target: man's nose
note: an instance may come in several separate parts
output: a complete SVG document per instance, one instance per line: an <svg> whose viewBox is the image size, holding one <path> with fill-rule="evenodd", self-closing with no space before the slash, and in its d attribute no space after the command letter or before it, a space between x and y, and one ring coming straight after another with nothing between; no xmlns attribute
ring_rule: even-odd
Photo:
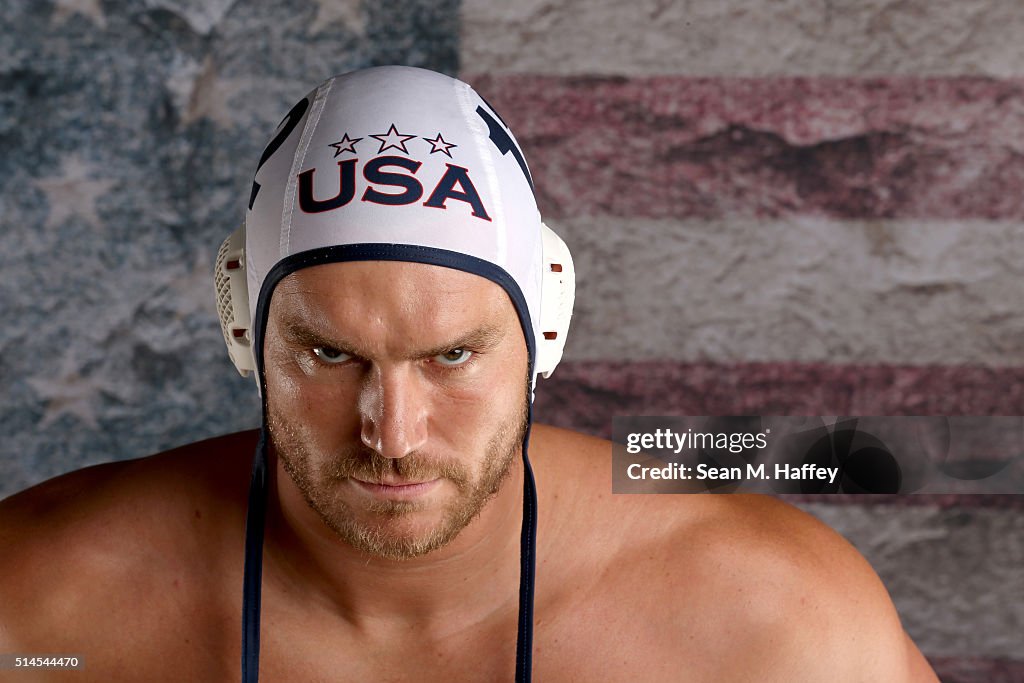
<svg viewBox="0 0 1024 683"><path fill-rule="evenodd" d="M427 405L420 380L415 370L408 367L382 367L374 364L365 378L359 401L362 442L382 456L390 458L400 458L423 447L427 438Z"/></svg>

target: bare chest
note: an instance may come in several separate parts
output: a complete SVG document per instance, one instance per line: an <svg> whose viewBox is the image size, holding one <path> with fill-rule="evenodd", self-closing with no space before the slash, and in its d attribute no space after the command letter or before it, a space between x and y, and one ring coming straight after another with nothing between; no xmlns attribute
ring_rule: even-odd
<svg viewBox="0 0 1024 683"><path fill-rule="evenodd" d="M770 680L764 667L750 668L744 642L731 642L700 613L667 615L641 596L610 595L605 598L580 597L536 606L532 671L534 680L548 682L595 681L664 681L697 683L726 680ZM516 657L516 616L513 611L491 623L479 624L440 637L422 630L392 631L387 638L371 637L271 593L265 595L261 624L260 681L348 681L497 682L514 680ZM223 603L187 610L176 609L170 604L159 605L160 619L152 620L158 605L152 604L143 621L130 618L140 602L132 604L115 605L119 618L102 620L106 625L101 636L74 643L73 651L86 655L87 667L99 680L125 679L215 681L241 680L241 611Z"/></svg>
<svg viewBox="0 0 1024 683"><path fill-rule="evenodd" d="M741 657L728 657L732 645L720 641L714 633L702 631L696 618L688 631L666 622L641 605L608 601L583 601L570 605L538 607L532 657L533 680L549 682L600 681L663 681L699 683L741 678L748 669ZM369 641L355 632L271 613L264 620L261 655L261 681L352 681L497 682L514 680L516 657L516 617L513 613L492 624L482 624L440 641L414 629L383 641Z"/></svg>
<svg viewBox="0 0 1024 683"><path fill-rule="evenodd" d="M297 619L295 614L273 609L265 611L262 625L260 663L261 681L379 681L383 683L405 681L441 682L460 681L513 681L515 668L515 620L486 624L439 636L424 629L400 626L384 635L371 635L349 625L339 625L336 620Z"/></svg>

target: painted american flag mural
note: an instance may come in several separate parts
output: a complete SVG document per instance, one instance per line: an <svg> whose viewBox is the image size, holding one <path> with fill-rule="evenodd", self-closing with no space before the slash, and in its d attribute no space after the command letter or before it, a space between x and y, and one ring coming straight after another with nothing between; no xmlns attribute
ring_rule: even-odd
<svg viewBox="0 0 1024 683"><path fill-rule="evenodd" d="M678 2L590 0L383 2L179 0L6 0L0 13L0 345L1 412L6 434L0 448L0 490L4 495L78 466L149 454L178 444L258 425L259 407L251 382L237 377L227 360L214 314L211 269L216 246L240 220L255 161L283 112L310 87L332 73L375 64L401 63L438 69L469 81L494 105L519 139L536 181L542 215L572 248L578 271L577 307L564 362L538 389L539 420L607 436L613 414L850 414L1021 415L1024 399L1024 5L1009 0L703 1ZM845 534L879 570L909 630L946 682L1024 681L1024 505L1020 496L912 496L879 500L848 497L794 501Z"/></svg>

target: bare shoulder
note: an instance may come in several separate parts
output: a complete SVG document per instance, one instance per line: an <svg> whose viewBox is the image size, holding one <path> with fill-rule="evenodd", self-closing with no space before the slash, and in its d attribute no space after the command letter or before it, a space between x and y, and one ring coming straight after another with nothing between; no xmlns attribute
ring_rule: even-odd
<svg viewBox="0 0 1024 683"><path fill-rule="evenodd" d="M843 537L816 518L781 500L759 495L683 496L698 499L699 514L689 522L671 528L665 539L674 550L668 555L674 563L690 561L691 571L713 589L709 612L717 608L721 617L720 629L737 624L744 628L748 645L735 651L737 667L756 670L771 661L773 676L762 680L799 681L803 680L925 682L938 680L904 630L886 588L864 557ZM671 499L658 504L660 515L672 515L673 496L656 496Z"/></svg>
<svg viewBox="0 0 1024 683"><path fill-rule="evenodd" d="M552 508L551 534L573 540L554 543L560 547L577 547L576 586L590 565L592 585L577 591L591 604L605 599L608 619L624 614L644 614L643 626L630 622L647 642L661 642L666 651L684 652L679 643L700 643L701 661L728 661L735 679L750 675L762 681L845 680L933 681L937 680L905 633L883 583L861 554L839 534L809 514L773 497L753 495L612 495L611 442L552 428L538 430L538 493ZM707 671L711 680L724 675L720 669Z"/></svg>
<svg viewBox="0 0 1024 683"><path fill-rule="evenodd" d="M162 453L131 460L106 463L77 470L48 480L0 501L0 533L4 539L29 544L35 537L74 533L87 536L101 527L109 534L112 525L130 526L158 515L165 525L173 526L177 520L171 512L182 512L191 505L198 519L202 517L203 507L244 495L248 482L245 475L256 441L256 431L226 435L186 445Z"/></svg>
<svg viewBox="0 0 1024 683"><path fill-rule="evenodd" d="M145 612L155 615L171 616L176 610L187 609L189 588L197 587L196 565L205 564L211 573L217 557L209 558L209 549L237 545L239 555L243 537L248 468L256 437L250 431L200 442L144 458L98 465L62 475L0 501L0 540L5 552L0 555L0 651L24 651L25 646L53 650L56 632L68 647L85 647L93 639L122 643L147 628Z"/></svg>

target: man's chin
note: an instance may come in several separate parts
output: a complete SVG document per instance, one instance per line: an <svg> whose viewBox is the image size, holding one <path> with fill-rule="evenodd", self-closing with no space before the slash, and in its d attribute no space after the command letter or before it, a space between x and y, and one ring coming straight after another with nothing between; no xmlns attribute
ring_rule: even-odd
<svg viewBox="0 0 1024 683"><path fill-rule="evenodd" d="M333 495L325 498L314 497L310 502L312 508L317 511L324 524L331 529L340 540L358 550L372 556L393 559L408 559L424 555L451 542L468 523L446 497L436 500L433 496L408 500L385 500L364 496Z"/></svg>
<svg viewBox="0 0 1024 683"><path fill-rule="evenodd" d="M428 520L422 519L420 514L411 513L403 515L389 517L366 523L359 523L352 521L335 529L341 539L360 551L375 557L397 560L411 559L422 556L446 546L455 539L464 527L455 528L438 519Z"/></svg>

